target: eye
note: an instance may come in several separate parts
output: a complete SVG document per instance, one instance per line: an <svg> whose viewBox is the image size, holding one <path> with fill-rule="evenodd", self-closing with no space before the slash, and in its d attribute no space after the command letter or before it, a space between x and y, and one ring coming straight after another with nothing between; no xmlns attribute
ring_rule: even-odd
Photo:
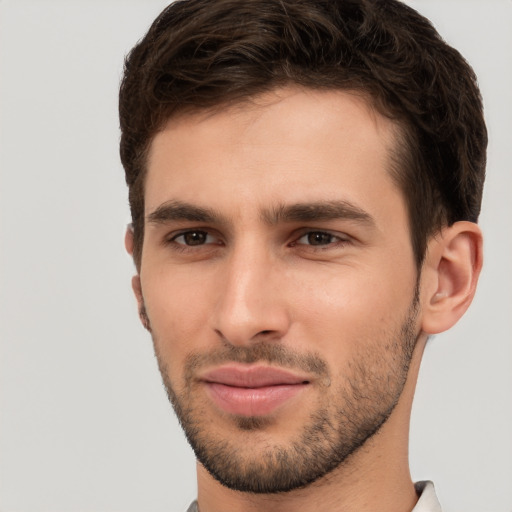
<svg viewBox="0 0 512 512"><path fill-rule="evenodd" d="M312 231L305 234L298 239L295 243L300 244L314 246L324 246L333 244L345 241L340 237L327 232L317 231Z"/></svg>
<svg viewBox="0 0 512 512"><path fill-rule="evenodd" d="M206 231L200 230L191 230L189 231L183 232L171 238L171 242L173 242L179 245L190 246L202 246L200 245L219 243L218 239Z"/></svg>

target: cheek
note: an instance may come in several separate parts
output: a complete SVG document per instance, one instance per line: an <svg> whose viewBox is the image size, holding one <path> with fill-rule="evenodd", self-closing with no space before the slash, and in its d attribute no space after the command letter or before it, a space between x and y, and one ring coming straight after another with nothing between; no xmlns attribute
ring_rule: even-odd
<svg viewBox="0 0 512 512"><path fill-rule="evenodd" d="M179 367L186 356L190 351L208 347L208 341L205 328L211 308L207 285L198 279L182 276L177 272L162 272L158 274L141 273L142 289L147 315L150 321L153 339L157 351L169 368L170 373L174 366Z"/></svg>
<svg viewBox="0 0 512 512"><path fill-rule="evenodd" d="M415 282L412 273L395 272L385 275L374 267L357 269L351 268L337 269L321 280L311 281L305 277L296 289L300 291L300 295L296 296L294 317L297 333L302 329L304 349L308 348L307 344L314 343L314 348L323 353L345 360L352 351L373 343L400 327L411 304Z"/></svg>

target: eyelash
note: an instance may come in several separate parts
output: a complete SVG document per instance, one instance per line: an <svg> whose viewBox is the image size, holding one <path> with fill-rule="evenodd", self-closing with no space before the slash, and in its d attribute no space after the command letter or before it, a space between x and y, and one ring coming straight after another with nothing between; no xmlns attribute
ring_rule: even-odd
<svg viewBox="0 0 512 512"><path fill-rule="evenodd" d="M213 243L207 241L208 237L215 237L219 241L216 245L223 245L219 237L216 237L207 230L203 229L192 229L190 230L182 231L166 239L165 242L166 245L170 245L175 250L183 252L196 250L196 248L202 248ZM205 236L205 243L194 244L190 244L177 242L178 239L187 235L194 235L192 234L198 235L199 234Z"/></svg>
<svg viewBox="0 0 512 512"><path fill-rule="evenodd" d="M187 251L193 251L197 248L203 248L209 245L215 245L220 246L224 244L220 238L213 235L208 230L202 229L194 229L180 232L165 240L166 245L171 245L176 250L184 252ZM308 231L302 231L299 236L294 238L292 242L287 245L290 247L295 247L299 245L310 248L310 250L321 251L330 248L343 246L350 242L349 238L334 234L328 231L316 230L310 230ZM193 244L181 243L177 241L180 237L185 237L188 235L200 235L204 237L204 243ZM301 240L307 237L316 236L329 237L330 241L324 244L320 243L316 245L313 243L300 243ZM212 237L218 239L217 243L208 242L208 237Z"/></svg>
<svg viewBox="0 0 512 512"><path fill-rule="evenodd" d="M301 244L315 249L316 250L325 250L330 247L343 245L349 242L347 237L343 238L342 236L334 234L328 231L315 230L311 230L303 233L298 239L290 244L293 247L300 244L300 240L307 237L308 238L314 235L319 235L324 238L326 237L330 238L330 241L324 244L322 243L316 245L309 240L310 244Z"/></svg>

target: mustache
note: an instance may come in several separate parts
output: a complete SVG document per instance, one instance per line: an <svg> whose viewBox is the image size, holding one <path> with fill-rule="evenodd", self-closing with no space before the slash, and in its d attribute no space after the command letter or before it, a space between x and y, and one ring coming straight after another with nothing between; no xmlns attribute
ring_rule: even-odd
<svg viewBox="0 0 512 512"><path fill-rule="evenodd" d="M233 362L248 364L262 362L292 370L300 370L325 379L329 377L328 366L326 362L315 353L298 353L273 341L260 341L248 346L235 346L227 343L222 347L209 350L205 352L189 354L184 361L185 379L189 381L198 370L205 366L214 366Z"/></svg>
<svg viewBox="0 0 512 512"><path fill-rule="evenodd" d="M205 352L188 354L184 362L184 375L185 381L190 383L194 378L195 373L204 366L213 366L230 363L241 363L248 364L263 362L292 370L301 370L322 379L325 385L329 386L331 380L327 363L320 356L313 352L304 353L298 353L273 341L259 341L246 346L235 346L223 339L223 346L219 348L213 348ZM153 335L151 323L147 314L144 300L139 308L139 316L145 329ZM161 357L157 357L160 367L162 363Z"/></svg>

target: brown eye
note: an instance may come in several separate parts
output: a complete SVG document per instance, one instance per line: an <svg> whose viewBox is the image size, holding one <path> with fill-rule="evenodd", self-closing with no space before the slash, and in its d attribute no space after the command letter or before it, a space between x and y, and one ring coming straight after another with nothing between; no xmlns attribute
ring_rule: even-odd
<svg viewBox="0 0 512 512"><path fill-rule="evenodd" d="M312 245L326 245L332 243L334 236L328 233L318 232L312 232L307 235L307 239L309 244Z"/></svg>
<svg viewBox="0 0 512 512"><path fill-rule="evenodd" d="M313 231L307 233L301 237L298 241L298 243L308 245L315 246L319 246L328 245L340 240L340 238L326 232Z"/></svg>
<svg viewBox="0 0 512 512"><path fill-rule="evenodd" d="M205 231L195 230L191 231L188 231L174 237L172 241L182 245L191 246L198 246L213 242L214 238Z"/></svg>

